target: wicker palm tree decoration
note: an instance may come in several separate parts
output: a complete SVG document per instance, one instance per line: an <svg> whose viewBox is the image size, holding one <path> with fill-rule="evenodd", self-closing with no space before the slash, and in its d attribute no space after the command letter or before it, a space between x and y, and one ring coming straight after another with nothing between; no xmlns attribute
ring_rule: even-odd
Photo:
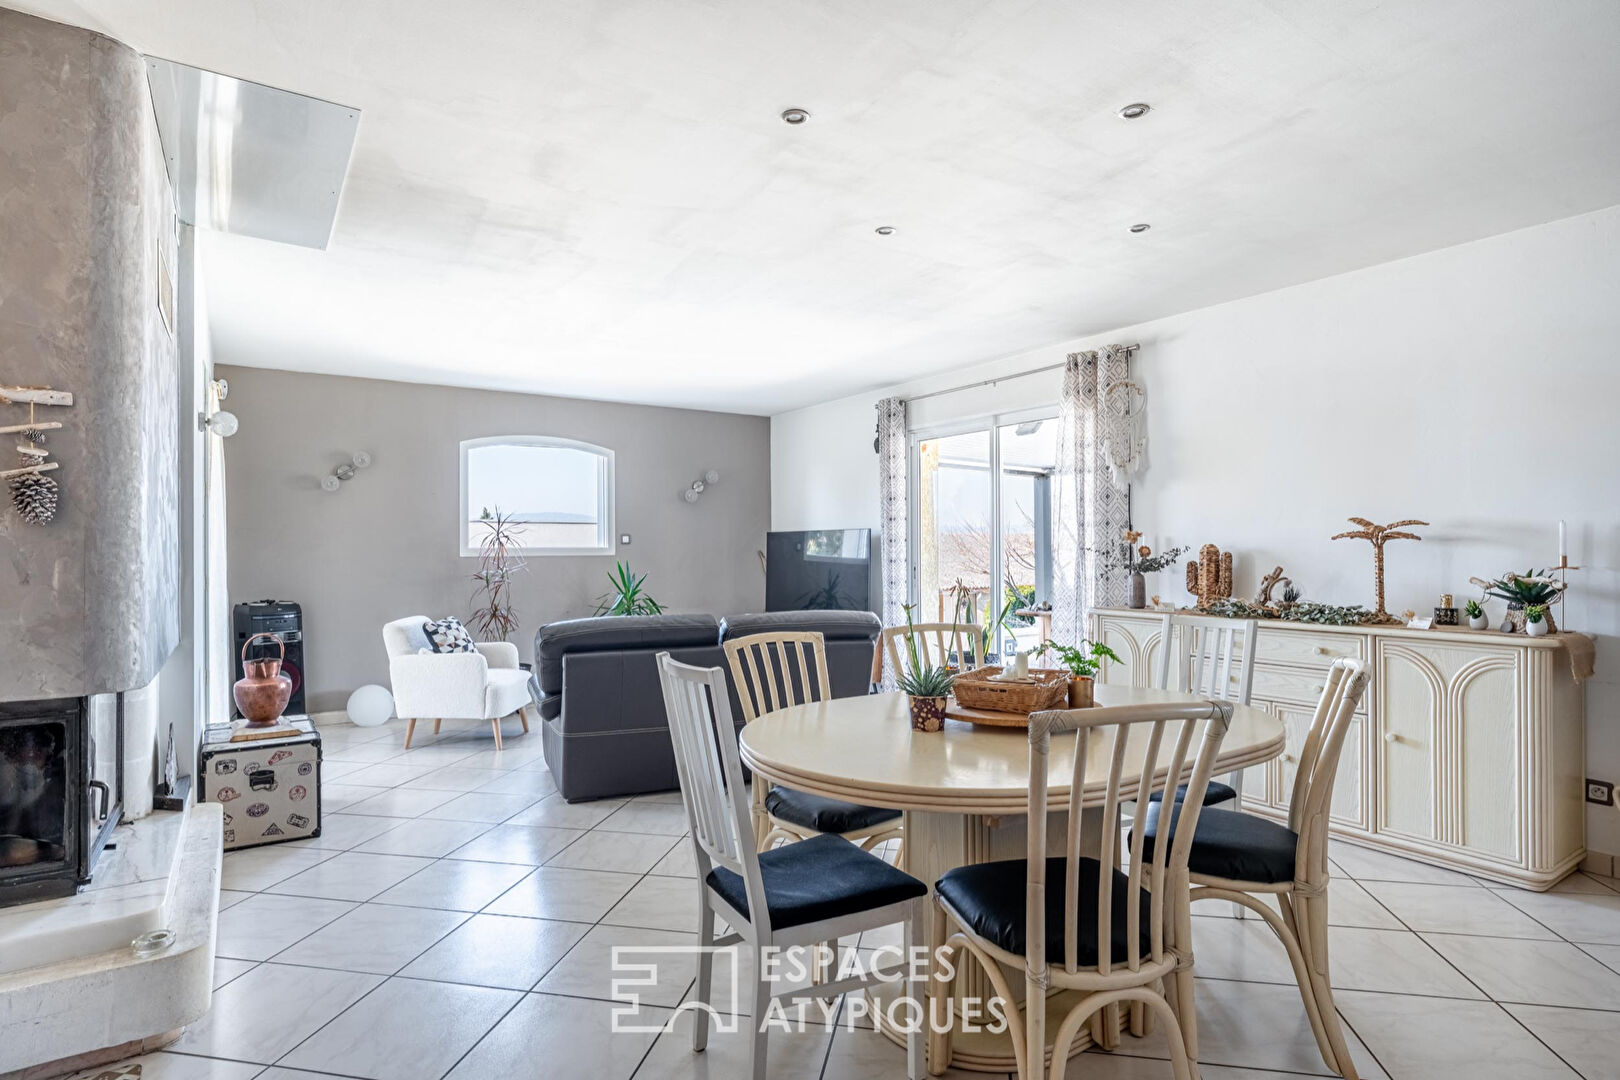
<svg viewBox="0 0 1620 1080"><path fill-rule="evenodd" d="M1402 530L1408 526L1418 525L1427 526L1428 522L1415 519L1408 519L1384 525L1377 525L1363 518L1352 517L1347 520L1361 527L1357 530L1348 531L1332 536L1333 540L1348 538L1364 539L1372 544L1375 555L1375 575L1377 599L1377 609L1367 621L1387 623L1400 621L1389 615L1385 608L1385 575L1384 546L1389 540L1400 539L1422 540L1421 536Z"/></svg>

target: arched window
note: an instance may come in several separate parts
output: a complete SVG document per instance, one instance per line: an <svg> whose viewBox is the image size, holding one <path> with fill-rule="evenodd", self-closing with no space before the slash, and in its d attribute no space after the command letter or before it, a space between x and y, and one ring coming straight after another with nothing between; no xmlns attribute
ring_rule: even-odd
<svg viewBox="0 0 1620 1080"><path fill-rule="evenodd" d="M541 555L614 554L614 451L574 440L544 436L497 436L463 441L460 445L460 543L462 556L476 555L488 529L482 524L498 509L514 522L523 553Z"/></svg>

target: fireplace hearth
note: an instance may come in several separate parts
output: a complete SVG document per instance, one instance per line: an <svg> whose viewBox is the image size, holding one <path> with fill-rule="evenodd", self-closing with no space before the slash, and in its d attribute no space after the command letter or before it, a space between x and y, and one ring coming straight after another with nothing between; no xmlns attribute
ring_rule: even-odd
<svg viewBox="0 0 1620 1080"><path fill-rule="evenodd" d="M122 815L123 720L121 695L106 695L99 699L78 698L0 703L0 907L70 895L90 881L95 862Z"/></svg>

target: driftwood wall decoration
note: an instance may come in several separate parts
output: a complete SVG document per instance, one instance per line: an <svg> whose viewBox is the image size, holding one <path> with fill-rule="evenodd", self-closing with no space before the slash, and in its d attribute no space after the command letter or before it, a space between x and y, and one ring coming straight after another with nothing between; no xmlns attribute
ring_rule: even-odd
<svg viewBox="0 0 1620 1080"><path fill-rule="evenodd" d="M57 511L59 488L57 481L46 474L58 469L58 463L48 460L47 431L60 429L63 425L53 421L36 421L36 406L71 406L72 394L45 387L0 386L0 404L26 404L28 408L28 423L0 426L0 435L15 434L21 436L15 448L19 458L17 467L0 471L0 478L7 480L14 507L26 523L43 526L53 520Z"/></svg>

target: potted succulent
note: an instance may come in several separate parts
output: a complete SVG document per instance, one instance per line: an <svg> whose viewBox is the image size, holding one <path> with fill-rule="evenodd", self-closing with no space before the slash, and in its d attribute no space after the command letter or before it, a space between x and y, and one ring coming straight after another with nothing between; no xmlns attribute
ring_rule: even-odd
<svg viewBox="0 0 1620 1080"><path fill-rule="evenodd" d="M1122 542L1116 555L1110 562L1108 568L1114 570L1122 570L1129 575L1130 591L1129 608L1143 610L1147 606L1145 574L1159 571L1173 565L1186 548L1180 547L1155 555L1149 546L1139 543L1143 534L1139 531L1127 529L1123 534Z"/></svg>
<svg viewBox="0 0 1620 1080"><path fill-rule="evenodd" d="M1507 615L1501 628L1504 632L1529 631L1526 622L1529 606L1542 607L1546 628L1540 633L1557 632L1549 605L1558 599L1565 585L1557 579L1550 576L1547 571L1537 571L1532 569L1520 574L1510 572L1492 581L1470 580L1475 584L1482 586L1486 594L1507 601L1508 605Z"/></svg>
<svg viewBox="0 0 1620 1080"><path fill-rule="evenodd" d="M1068 704L1070 708L1080 708L1091 707L1094 703L1094 679L1104 658L1121 663L1120 657L1104 644L1083 639L1079 646L1067 646L1048 640L1036 649L1036 655L1043 656L1049 651L1055 653L1060 665L1069 672Z"/></svg>
<svg viewBox="0 0 1620 1080"><path fill-rule="evenodd" d="M1465 609L1469 627L1474 630L1484 630L1488 628L1489 623L1482 604L1480 601L1470 599L1466 602Z"/></svg>
<svg viewBox="0 0 1620 1080"><path fill-rule="evenodd" d="M1550 613L1546 604L1532 604L1525 607L1526 627L1526 633L1533 638L1546 635L1549 631L1551 623Z"/></svg>
<svg viewBox="0 0 1620 1080"><path fill-rule="evenodd" d="M922 732L937 732L942 730L946 709L946 700L951 691L955 676L947 667L925 665L926 646L919 648L913 617L913 605L903 605L907 623L907 632L905 638L907 663L897 677L897 687L907 695L912 730Z"/></svg>

